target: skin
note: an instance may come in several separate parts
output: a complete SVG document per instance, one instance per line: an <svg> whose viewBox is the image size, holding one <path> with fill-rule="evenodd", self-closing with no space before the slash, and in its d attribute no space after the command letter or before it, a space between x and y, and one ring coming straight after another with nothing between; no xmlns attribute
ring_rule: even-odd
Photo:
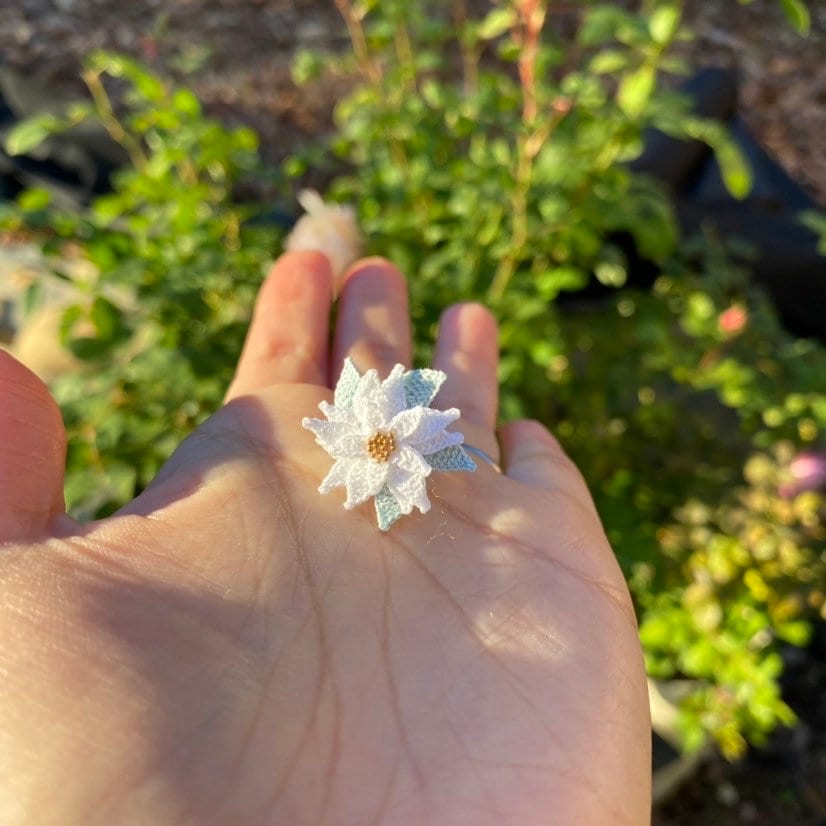
<svg viewBox="0 0 826 826"><path fill-rule="evenodd" d="M363 260L346 275L331 341L332 277L325 257L295 252L278 260L261 290L243 354L224 407L183 443L152 485L115 517L82 526L65 516L62 494L65 435L56 405L38 378L0 351L0 789L2 824L215 824L517 826L648 823L650 802L650 722L642 658L629 594L582 478L553 437L537 422L513 422L496 431L496 322L481 305L454 305L442 317L434 365L449 374L434 406L460 408L466 441L501 460L504 476L483 462L476 473L435 474L428 480L433 510L404 518L385 535L377 531L371 503L346 513L341 489L321 497L316 489L332 461L299 422L327 398L345 356L385 376L397 361L410 365L411 346L405 280L388 262Z"/></svg>

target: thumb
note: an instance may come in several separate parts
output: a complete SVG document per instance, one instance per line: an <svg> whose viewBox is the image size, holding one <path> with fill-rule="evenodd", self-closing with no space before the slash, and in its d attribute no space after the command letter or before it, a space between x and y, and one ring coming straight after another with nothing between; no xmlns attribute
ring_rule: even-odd
<svg viewBox="0 0 826 826"><path fill-rule="evenodd" d="M0 542L31 540L46 535L53 520L64 513L63 485L66 448L66 435L58 406L45 385L37 376L6 352L0 349Z"/></svg>

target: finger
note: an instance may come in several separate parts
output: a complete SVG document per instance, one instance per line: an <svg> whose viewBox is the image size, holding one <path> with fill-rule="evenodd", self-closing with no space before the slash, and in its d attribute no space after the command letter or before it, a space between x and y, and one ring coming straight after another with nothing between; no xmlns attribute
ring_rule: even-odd
<svg viewBox="0 0 826 826"><path fill-rule="evenodd" d="M446 310L441 319L434 357L433 366L447 374L447 378L437 397L437 406L441 408L457 407L462 413L462 426L470 429L465 434L466 442L497 458L499 450L494 430L497 415L498 399L497 367L498 363L497 326L493 315L483 305L470 303L456 305Z"/></svg>
<svg viewBox="0 0 826 826"><path fill-rule="evenodd" d="M508 422L500 430L500 439L502 447L505 473L510 478L535 487L549 490L564 487L572 493L583 493L590 498L579 470L550 432L539 422L528 420Z"/></svg>
<svg viewBox="0 0 826 826"><path fill-rule="evenodd" d="M233 381L227 394L227 400L256 391L271 384L293 382L326 385L329 370L328 359L329 323L333 278L328 258L317 252L293 252L284 254L275 263L259 292L251 324Z"/></svg>
<svg viewBox="0 0 826 826"><path fill-rule="evenodd" d="M345 358L350 357L361 373L375 367L383 378L398 363L410 366L412 345L406 282L401 273L387 261L377 258L360 261L346 274L339 300L339 310L333 349L332 381L337 379Z"/></svg>
<svg viewBox="0 0 826 826"><path fill-rule="evenodd" d="M37 376L6 352L0 349L0 497L0 542L33 540L48 534L50 525L56 517L64 513L63 483L66 448L66 436L59 408L45 385Z"/></svg>

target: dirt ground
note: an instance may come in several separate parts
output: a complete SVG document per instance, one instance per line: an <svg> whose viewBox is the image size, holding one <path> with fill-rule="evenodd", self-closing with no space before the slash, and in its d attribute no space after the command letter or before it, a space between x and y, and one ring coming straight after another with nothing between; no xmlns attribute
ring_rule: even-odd
<svg viewBox="0 0 826 826"><path fill-rule="evenodd" d="M347 47L347 35L332 0L120 0L0 0L0 62L61 87L78 87L79 58L100 47L127 52L192 85L210 112L228 121L252 124L262 137L263 150L268 159L278 161L308 138L330 128L332 106L345 89L333 80L319 88L298 90L290 80L289 64L298 47L338 50ZM688 50L697 66L713 63L738 67L741 75L741 112L760 140L820 203L826 204L826 34L826 1L811 0L813 24L809 39L800 39L784 21L777 0L757 0L747 5L729 0L687 0L688 17L698 36ZM558 18L575 6L550 4Z"/></svg>
<svg viewBox="0 0 826 826"><path fill-rule="evenodd" d="M49 83L57 90L79 89L78 66L83 55L98 47L129 53L193 87L210 113L230 123L251 124L262 136L262 150L268 161L277 162L305 141L330 129L332 106L345 90L341 82L332 81L311 90L298 90L290 80L289 64L299 46L333 50L347 48L346 32L331 0L0 0L0 63ZM794 178L823 205L826 200L826 1L812 0L813 32L806 41L794 35L781 16L777 0L758 0L748 5L726 0L688 0L688 15L698 37L687 49L696 66L713 64L737 67L741 76L740 111L753 132ZM803 722L794 732L779 732L767 749L733 767L716 758L676 798L655 813L654 826L729 826L733 824L819 826L826 824L826 703L821 695L826 684L826 644L811 653L797 656L789 667L788 693Z"/></svg>

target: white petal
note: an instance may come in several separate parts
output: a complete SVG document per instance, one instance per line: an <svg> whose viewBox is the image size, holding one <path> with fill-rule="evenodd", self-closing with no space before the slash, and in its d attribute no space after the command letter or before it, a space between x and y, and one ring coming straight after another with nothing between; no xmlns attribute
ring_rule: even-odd
<svg viewBox="0 0 826 826"><path fill-rule="evenodd" d="M423 514L430 510L431 504L427 494L425 477L415 473L411 473L397 465L393 465L388 476L387 483L391 491L397 500L402 513L409 514L415 505Z"/></svg>
<svg viewBox="0 0 826 826"><path fill-rule="evenodd" d="M417 442L414 446L417 451L424 456L430 455L448 447L463 444L464 438L461 433L451 432L444 430L429 438L423 441Z"/></svg>
<svg viewBox="0 0 826 826"><path fill-rule="evenodd" d="M376 462L371 459L353 461L348 472L347 483L347 497L344 506L347 510L352 509L377 494L386 483L390 466L387 462Z"/></svg>
<svg viewBox="0 0 826 826"><path fill-rule="evenodd" d="M386 429L388 423L392 417L387 415L390 408L386 395L375 369L371 369L362 376L353 397L353 412L358 418L362 432L371 433Z"/></svg>
<svg viewBox="0 0 826 826"><path fill-rule="evenodd" d="M422 407L415 407L401 412L390 421L389 428L405 442L414 445L428 440L442 431L450 424L460 417L460 411L455 408L443 411Z"/></svg>
<svg viewBox="0 0 826 826"><path fill-rule="evenodd" d="M387 422L400 412L406 408L406 393L405 389L404 378L406 371L403 365L397 364L386 379L382 383L382 390L384 391L387 405L386 410Z"/></svg>
<svg viewBox="0 0 826 826"><path fill-rule="evenodd" d="M347 407L339 406L330 403L326 401L321 401L318 406L321 411L329 421L357 421L351 408Z"/></svg>
<svg viewBox="0 0 826 826"><path fill-rule="evenodd" d="M404 445L396 450L391 462L409 473L417 474L421 476L428 476L432 471L432 467L422 456L418 451L406 445Z"/></svg>
<svg viewBox="0 0 826 826"><path fill-rule="evenodd" d="M353 462L359 460L347 459L339 459L334 464L329 472L319 487L319 493L326 493L335 488L345 486Z"/></svg>
<svg viewBox="0 0 826 826"><path fill-rule="evenodd" d="M302 425L315 434L317 442L331 455L337 458L342 457L364 457L366 453L366 442L364 438L359 432L354 430L354 422L344 421L326 421L319 419L303 418Z"/></svg>

